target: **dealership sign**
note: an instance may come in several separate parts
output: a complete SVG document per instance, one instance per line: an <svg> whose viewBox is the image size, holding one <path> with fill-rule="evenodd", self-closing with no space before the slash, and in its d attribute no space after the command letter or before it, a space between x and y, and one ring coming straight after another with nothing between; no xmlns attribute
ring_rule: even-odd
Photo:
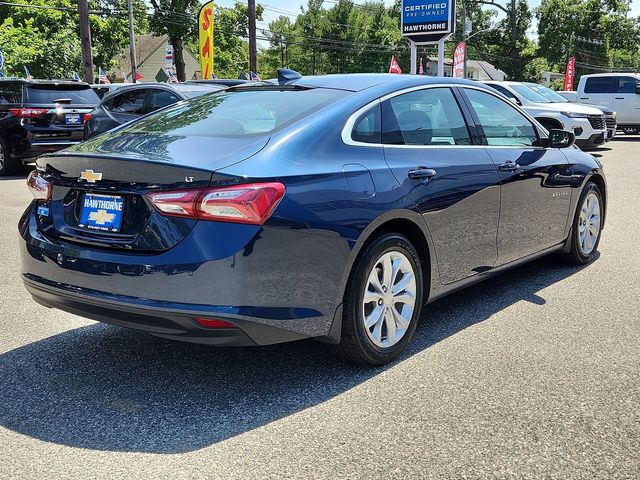
<svg viewBox="0 0 640 480"><path fill-rule="evenodd" d="M435 42L444 39L454 32L455 28L455 0L402 0L402 5L401 28L402 35L417 43Z"/></svg>

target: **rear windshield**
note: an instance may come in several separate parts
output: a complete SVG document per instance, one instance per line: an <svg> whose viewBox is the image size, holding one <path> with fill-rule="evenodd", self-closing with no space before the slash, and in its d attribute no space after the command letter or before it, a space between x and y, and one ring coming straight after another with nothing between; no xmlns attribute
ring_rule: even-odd
<svg viewBox="0 0 640 480"><path fill-rule="evenodd" d="M230 92L226 91L202 96L164 109L156 114L151 115L126 127L126 131L136 133L153 133L157 134L168 133L187 136L241 136L257 134L269 134L286 126L346 96L349 92L327 89L292 90L287 89L258 89Z"/></svg>
<svg viewBox="0 0 640 480"><path fill-rule="evenodd" d="M85 104L96 105L100 103L100 100L96 93L89 86L73 85L55 85L29 85L26 90L26 102L30 103L47 104L51 104L56 103L56 100L69 99L71 104Z"/></svg>

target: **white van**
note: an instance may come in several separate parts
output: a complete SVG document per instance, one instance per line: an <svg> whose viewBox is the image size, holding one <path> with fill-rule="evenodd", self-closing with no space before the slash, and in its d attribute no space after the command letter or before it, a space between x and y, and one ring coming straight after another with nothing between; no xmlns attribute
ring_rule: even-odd
<svg viewBox="0 0 640 480"><path fill-rule="evenodd" d="M606 106L616 111L618 127L624 132L630 134L640 133L640 74L634 73L604 73L585 75L581 76L577 89L578 99L580 103Z"/></svg>

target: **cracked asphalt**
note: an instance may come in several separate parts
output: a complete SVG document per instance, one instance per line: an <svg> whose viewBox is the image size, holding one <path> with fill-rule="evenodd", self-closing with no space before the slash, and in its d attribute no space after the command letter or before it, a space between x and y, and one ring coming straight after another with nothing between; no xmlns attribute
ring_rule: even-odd
<svg viewBox="0 0 640 480"><path fill-rule="evenodd" d="M640 137L622 136L595 152L604 165L609 187L608 217L596 262L580 269L545 258L449 296L428 307L405 356L386 368L368 369L334 361L322 344L311 341L262 348L220 349L178 343L98 323L36 305L22 287L19 275L17 220L31 198L24 184L27 168L20 176L0 181L0 479L175 478L265 479L270 478L479 478L640 479L640 247Z"/></svg>

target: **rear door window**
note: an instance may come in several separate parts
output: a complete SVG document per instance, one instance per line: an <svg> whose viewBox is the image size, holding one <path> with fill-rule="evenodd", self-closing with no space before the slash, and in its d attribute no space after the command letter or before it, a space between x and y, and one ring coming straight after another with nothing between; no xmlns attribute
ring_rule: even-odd
<svg viewBox="0 0 640 480"><path fill-rule="evenodd" d="M355 122L351 135L352 140L364 143L377 144L381 144L381 123L380 106L378 103L376 106L361 115Z"/></svg>
<svg viewBox="0 0 640 480"><path fill-rule="evenodd" d="M488 145L495 146L533 146L538 144L538 136L534 125L522 114L506 101L486 92L468 88L463 88L477 116Z"/></svg>
<svg viewBox="0 0 640 480"><path fill-rule="evenodd" d="M618 88L617 93L630 93L635 94L636 88L637 83L638 85L638 80L633 77L618 77Z"/></svg>
<svg viewBox="0 0 640 480"><path fill-rule="evenodd" d="M132 91L124 92L115 96L111 102L110 112L111 111L115 113L136 114L144 114L144 107L145 89L137 89Z"/></svg>
<svg viewBox="0 0 640 480"><path fill-rule="evenodd" d="M469 132L465 120L451 89L447 88L429 88L396 96L383 102L382 108L383 128L383 143L388 144L415 145L471 145Z"/></svg>
<svg viewBox="0 0 640 480"><path fill-rule="evenodd" d="M77 85L33 84L26 87L26 102L37 104L52 104L62 100L71 104L97 105L101 102L96 93L87 85L85 86Z"/></svg>
<svg viewBox="0 0 640 480"><path fill-rule="evenodd" d="M616 77L591 77L586 80L584 92L587 93L616 93Z"/></svg>
<svg viewBox="0 0 640 480"><path fill-rule="evenodd" d="M150 110L154 111L177 102L180 100L180 97L171 92L165 90L157 89L149 89L150 99Z"/></svg>
<svg viewBox="0 0 640 480"><path fill-rule="evenodd" d="M22 84L20 83L0 82L0 105L11 104L17 104L21 103L22 99Z"/></svg>

